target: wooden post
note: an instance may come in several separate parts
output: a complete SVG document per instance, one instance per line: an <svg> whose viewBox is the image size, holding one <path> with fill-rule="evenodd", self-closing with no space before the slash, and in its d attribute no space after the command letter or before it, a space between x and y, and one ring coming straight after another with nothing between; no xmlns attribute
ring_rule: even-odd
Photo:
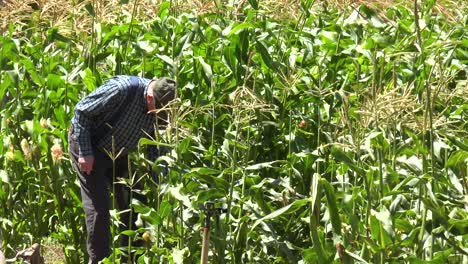
<svg viewBox="0 0 468 264"><path fill-rule="evenodd" d="M1 250L0 251L0 264L5 264L6 263L5 258Z"/></svg>
<svg viewBox="0 0 468 264"><path fill-rule="evenodd" d="M211 218L213 211L214 207L214 203L208 202L206 202L204 206L205 208L205 220L203 232L202 250L201 259L201 264L207 264L208 262L208 257L210 241L210 232Z"/></svg>
<svg viewBox="0 0 468 264"><path fill-rule="evenodd" d="M208 263L208 258L210 239L210 228L208 227L204 227L203 236L202 252L201 259L201 264L205 264ZM207 219L209 219L208 217Z"/></svg>

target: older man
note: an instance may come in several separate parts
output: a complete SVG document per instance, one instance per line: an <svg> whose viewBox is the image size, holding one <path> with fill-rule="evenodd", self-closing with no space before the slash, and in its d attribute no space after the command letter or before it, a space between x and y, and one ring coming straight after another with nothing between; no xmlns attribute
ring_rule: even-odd
<svg viewBox="0 0 468 264"><path fill-rule="evenodd" d="M165 124L168 114L155 110L164 108L175 96L176 82L168 78L162 78L154 80L132 76L116 76L108 81L84 98L76 105L71 127L69 133L69 150L72 163L78 175L80 183L82 200L86 218L87 238L87 250L90 258L89 263L95 263L110 255L110 203L109 186L117 177L126 177L128 173L127 153L136 147L140 138L154 134L155 128ZM128 203L125 199L127 188L122 185L115 185L115 195L119 208L123 210L128 208ZM120 221L128 225L128 214L124 215ZM110 156L118 156L114 161Z"/></svg>

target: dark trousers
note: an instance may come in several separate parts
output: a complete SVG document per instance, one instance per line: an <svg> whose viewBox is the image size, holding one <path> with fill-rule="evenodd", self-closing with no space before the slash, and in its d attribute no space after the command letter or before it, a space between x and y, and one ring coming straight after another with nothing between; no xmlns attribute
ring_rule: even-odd
<svg viewBox="0 0 468 264"><path fill-rule="evenodd" d="M115 168L113 163L109 156L101 151L95 150L94 158L95 158L93 169L90 176L79 170L78 161L78 144L71 131L68 134L69 140L69 151L72 164L78 175L80 183L83 207L85 215L87 234L87 249L90 260L89 263L97 263L104 258L110 256L110 243L111 239L110 230L110 215L109 211L111 206L110 191L115 190L114 196L119 210L126 210L120 214L121 231L129 229L128 225L130 216L129 205L129 188L123 184L114 184L115 178L121 178L128 177L128 159L126 155L122 156L115 160ZM128 246L128 237L123 236L121 246ZM136 216L133 217L132 229L135 229L135 224ZM138 200L144 200L143 197L135 196Z"/></svg>

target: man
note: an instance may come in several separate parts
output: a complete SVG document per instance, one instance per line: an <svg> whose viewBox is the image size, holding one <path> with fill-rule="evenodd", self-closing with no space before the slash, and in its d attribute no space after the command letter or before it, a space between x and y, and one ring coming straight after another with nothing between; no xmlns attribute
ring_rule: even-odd
<svg viewBox="0 0 468 264"><path fill-rule="evenodd" d="M110 203L109 186L117 177L126 177L128 173L127 153L137 146L139 139L148 135L154 135L155 127L164 126L168 115L157 109L163 109L175 96L176 82L168 78L153 80L131 76L116 76L108 81L84 98L76 105L71 127L69 133L69 151L73 166L79 176L82 200L86 218L87 238L87 249L90 259L89 263L95 263L110 255ZM115 196L120 210L128 209L128 202L124 199L127 190L123 185L115 184ZM120 221L128 225L128 215L124 214ZM112 157L117 157L113 162Z"/></svg>

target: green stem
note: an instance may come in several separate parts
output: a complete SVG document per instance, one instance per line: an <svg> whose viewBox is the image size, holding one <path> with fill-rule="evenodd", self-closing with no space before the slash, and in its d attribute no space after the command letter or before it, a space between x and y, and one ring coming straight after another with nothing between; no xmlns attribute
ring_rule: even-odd
<svg viewBox="0 0 468 264"><path fill-rule="evenodd" d="M227 210L226 219L225 223L229 225L233 197L233 193L235 182L235 170L237 163L237 144L234 144L233 151L232 150L231 165L230 163L231 172L230 185L229 196L227 202L228 205ZM234 142L238 142L239 132L240 114L236 111L238 110L234 110L235 112L236 134ZM231 225L230 228L232 229Z"/></svg>
<svg viewBox="0 0 468 264"><path fill-rule="evenodd" d="M115 159L116 161L115 152L116 154L115 147L115 140L114 133L112 133L111 141L112 147L111 159L112 161L112 208L114 211L116 207L115 204L115 194L116 168ZM112 244L112 259L113 263L116 263L116 250L115 240L114 238L116 234L115 227L114 219L112 217L112 230L111 234Z"/></svg>
<svg viewBox="0 0 468 264"><path fill-rule="evenodd" d="M317 263L327 263L327 259L323 248L320 239L318 232L319 227L318 224L318 220L320 212L319 210L320 206L316 206L318 205L317 201L320 201L321 186L320 179L318 179L317 190L317 195L315 205L311 205L309 218L310 222L310 234L313 245L317 254L317 255L319 262ZM319 177L319 173L313 176L315 177Z"/></svg>
<svg viewBox="0 0 468 264"><path fill-rule="evenodd" d="M95 64L94 54L96 42L96 35L95 24L97 20L96 16L96 12L95 11L92 19L91 34L92 32L91 39L91 46L89 50L88 59L88 66L92 71L93 75L97 74L96 73L96 69ZM97 5L96 2L98 0L93 0L93 7L94 11Z"/></svg>
<svg viewBox="0 0 468 264"><path fill-rule="evenodd" d="M211 136L211 146L210 144L211 149L214 149L215 130L215 108L216 100L213 100L212 104L211 102L212 107L211 112L212 110L212 119ZM214 92L215 87L214 83L216 83L212 81L211 84L211 94L214 96L215 93Z"/></svg>
<svg viewBox="0 0 468 264"><path fill-rule="evenodd" d="M423 144L427 144L426 139L426 130L428 129L429 136L430 160L430 169L431 179L434 179L434 160L433 137L433 125L432 102L432 98L430 85L429 80L430 76L427 76L426 72L425 61L425 55L423 51L424 48L421 33L421 29L419 23L419 12L418 7L417 0L414 0L414 12L415 28L417 39L417 45L419 46L420 58L420 62L422 65L422 72L426 79L424 80L425 84L426 100L424 118ZM424 237L425 228L427 217L427 209L425 205L422 214L421 229L418 237L421 242ZM427 198L427 187L423 185L420 185L420 200L424 195L424 198ZM423 157L423 175L426 175L428 172L428 168L427 159L425 155ZM424 258L424 252L425 251L421 250L421 257ZM427 121L429 121L429 128L427 128Z"/></svg>
<svg viewBox="0 0 468 264"><path fill-rule="evenodd" d="M138 0L135 0L132 11L129 29L128 36L130 36L126 39L125 40L124 45L122 45L122 53L121 51L123 61L127 61L127 52L128 48L129 40L133 40L133 35L134 21L138 4ZM128 70L123 71L126 73L127 71Z"/></svg>
<svg viewBox="0 0 468 264"><path fill-rule="evenodd" d="M246 175L245 171L243 171L243 175L242 177L243 181L242 186L242 190L240 200L240 205L239 203L240 209L238 215L239 220L242 216L243 212L243 198L245 197ZM244 164L247 164L251 146L249 143L247 151L244 157ZM248 130L247 133L246 142L248 143L250 138L250 130ZM250 118L249 119L250 121Z"/></svg>
<svg viewBox="0 0 468 264"><path fill-rule="evenodd" d="M0 84L2 83L3 73L3 64L4 52L4 48L0 48L1 52L0 53ZM1 99L0 97L0 108L2 108L4 107L3 102L4 104L4 98L3 98L5 95L3 95ZM1 47L4 47L5 45L5 38L2 33L2 35L0 35L1 39L2 39L2 43ZM6 89L4 90L6 91ZM6 92L4 93L6 94ZM1 129L1 125L0 127Z"/></svg>
<svg viewBox="0 0 468 264"><path fill-rule="evenodd" d="M184 248L184 229L183 212L183 205L182 201L179 201L179 210L180 226L179 224L180 231L179 248L180 249Z"/></svg>
<svg viewBox="0 0 468 264"><path fill-rule="evenodd" d="M383 169L382 152L383 151L380 147L377 151L378 156L379 168L379 174L380 192L380 203L384 202L383 201L384 195L384 186L383 173Z"/></svg>
<svg viewBox="0 0 468 264"><path fill-rule="evenodd" d="M133 212L132 208L133 192L133 187L135 183L135 177L131 176L132 174L131 162L130 158L127 158L128 176L130 180L129 183L129 203L128 207L129 211L129 219L128 223L124 223L124 224L128 224L128 230L133 230ZM132 242L133 238L130 234L128 237L128 257L127 262L130 264L132 260L131 259Z"/></svg>
<svg viewBox="0 0 468 264"><path fill-rule="evenodd" d="M369 172L370 175L364 175L364 183L366 192L367 200L366 199L367 204L365 222L365 226L368 227L369 227L369 221L371 216L372 200L373 198L371 190L372 190L373 174L372 168ZM367 233L366 234L368 239L370 234L369 229L367 229Z"/></svg>

